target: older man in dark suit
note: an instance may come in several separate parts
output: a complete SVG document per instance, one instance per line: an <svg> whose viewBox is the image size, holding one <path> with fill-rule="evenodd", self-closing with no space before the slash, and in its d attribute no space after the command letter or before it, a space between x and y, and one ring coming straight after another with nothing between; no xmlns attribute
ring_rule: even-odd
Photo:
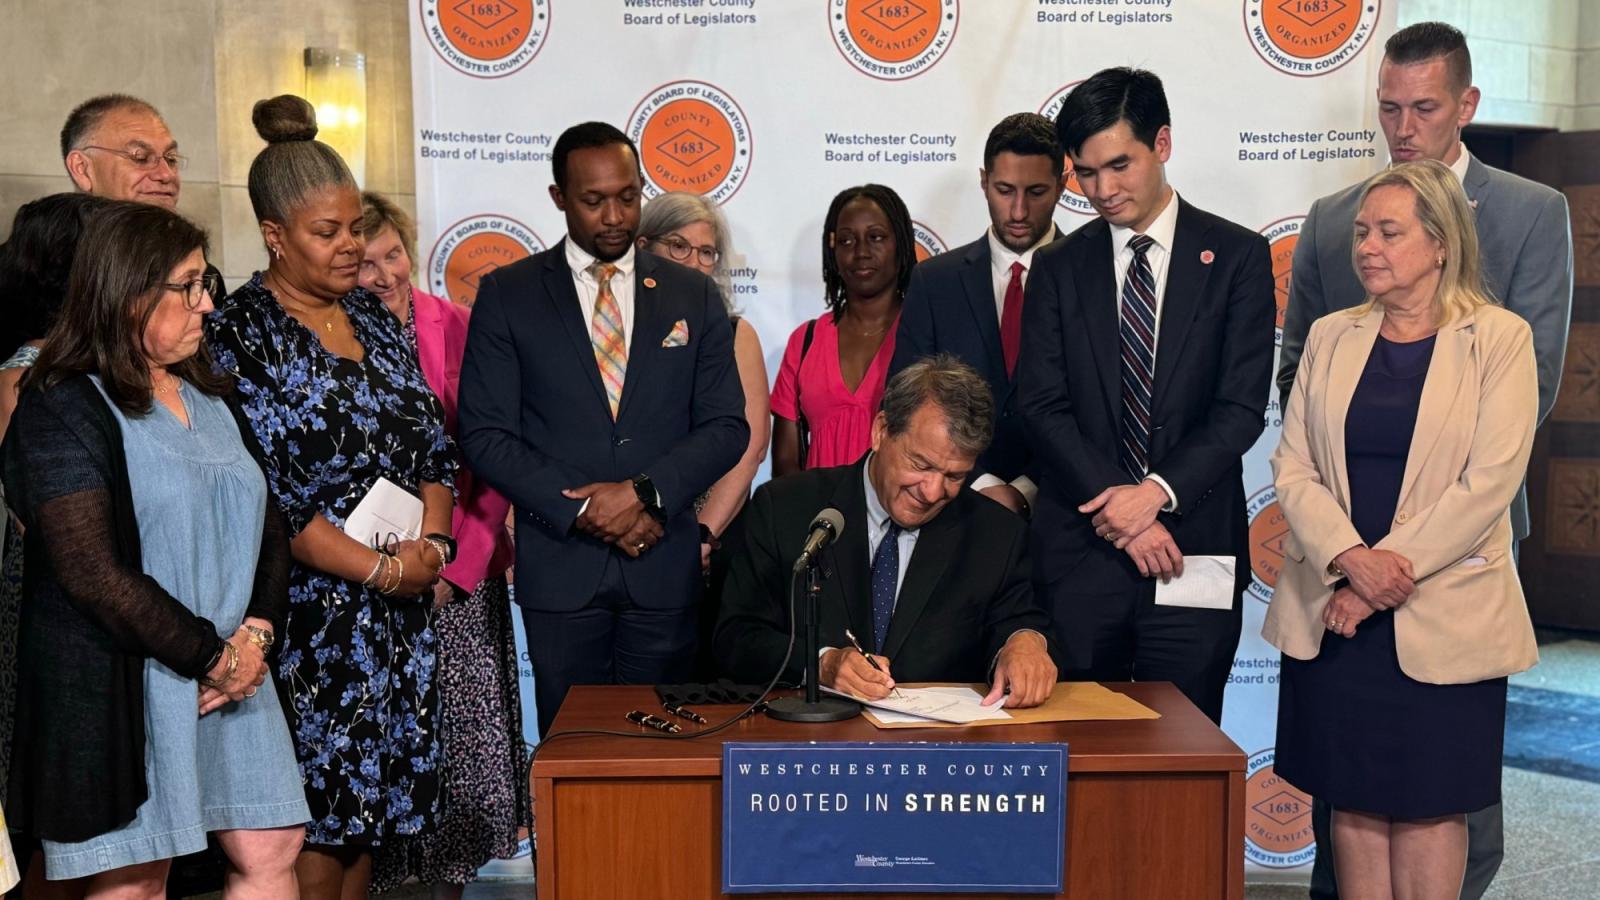
<svg viewBox="0 0 1600 900"><path fill-rule="evenodd" d="M517 511L516 601L522 607L534 673L540 733L545 733L572 684L673 682L687 677L694 650L700 569L693 501L736 463L749 437L726 310L712 281L702 274L635 249L642 190L637 151L624 133L601 122L569 128L554 145L552 200L566 214L568 237L550 250L490 273L479 287L461 374L459 417L463 449L473 470L511 500Z"/></svg>
<svg viewBox="0 0 1600 900"><path fill-rule="evenodd" d="M806 541L809 523L820 510L833 506L847 523L824 563L833 574L824 581L819 605L821 641L819 683L870 699L885 697L897 681L987 681L993 685L986 702L1018 707L1042 704L1055 684L1056 670L1048 651L1046 613L1034 602L1029 576L1026 526L1021 519L963 487L993 432L993 403L983 379L970 367L945 354L912 365L890 381L873 425L871 451L854 465L812 470L770 482L757 491L746 512L743 543L732 560L715 639L716 657L724 671L737 680L764 683L776 674L789 642L788 590L792 563ZM791 684L801 681L805 661L792 654L782 676ZM881 671L848 644L847 628L876 659Z"/></svg>
<svg viewBox="0 0 1600 900"><path fill-rule="evenodd" d="M1081 187L1101 217L1038 253L1027 291L1019 387L1021 408L1038 468L1047 472L1034 519L1035 579L1056 623L1063 669L1071 678L1171 681L1215 722L1221 720L1223 693L1242 622L1240 596L1250 577L1241 458L1261 433L1271 378L1275 303L1267 243L1258 234L1189 205L1167 184L1164 167L1172 149L1170 114L1160 80L1151 72L1121 68L1098 72L1068 95L1056 125ZM1234 583L1206 605L1157 604L1156 581L1181 575L1186 555L1230 556L1234 564Z"/></svg>

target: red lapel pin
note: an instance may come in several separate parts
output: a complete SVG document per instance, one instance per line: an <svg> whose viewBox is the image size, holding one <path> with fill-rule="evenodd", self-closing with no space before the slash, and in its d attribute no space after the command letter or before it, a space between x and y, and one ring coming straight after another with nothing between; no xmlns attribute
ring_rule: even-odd
<svg viewBox="0 0 1600 900"><path fill-rule="evenodd" d="M645 288L655 288L657 283L654 278L649 277L644 278L642 283Z"/></svg>
<svg viewBox="0 0 1600 900"><path fill-rule="evenodd" d="M1200 261L1205 265L1209 265L1213 263L1216 255L1210 250L1203 250L1200 255Z"/></svg>

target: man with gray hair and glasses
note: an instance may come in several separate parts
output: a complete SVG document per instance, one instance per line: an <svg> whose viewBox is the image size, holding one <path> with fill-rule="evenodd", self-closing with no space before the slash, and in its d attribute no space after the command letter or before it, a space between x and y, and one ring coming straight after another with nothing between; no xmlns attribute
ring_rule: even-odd
<svg viewBox="0 0 1600 900"><path fill-rule="evenodd" d="M992 684L984 703L1018 707L1036 706L1049 698L1058 674L1049 652L1047 615L1033 599L1024 519L964 487L977 459L992 439L995 412L988 384L973 368L944 353L908 366L890 381L872 427L871 450L854 465L810 470L763 484L746 510L743 543L732 559L715 636L716 659L723 673L738 681L764 683L774 675L788 648L790 570L817 512L832 506L846 522L837 541L823 552L825 578L820 599L820 684L869 699L884 698L897 682L960 681ZM782 676L789 683L800 683L805 661L795 653ZM862 646L859 653L846 634L847 629Z"/></svg>

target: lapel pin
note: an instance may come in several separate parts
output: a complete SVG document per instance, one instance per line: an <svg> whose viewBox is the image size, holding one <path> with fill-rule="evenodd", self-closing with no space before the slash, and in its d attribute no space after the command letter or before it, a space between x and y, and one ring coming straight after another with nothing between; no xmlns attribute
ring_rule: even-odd
<svg viewBox="0 0 1600 900"><path fill-rule="evenodd" d="M655 288L657 283L655 279L651 277L647 277L643 279L643 286L648 289Z"/></svg>
<svg viewBox="0 0 1600 900"><path fill-rule="evenodd" d="M1213 263L1216 255L1209 249L1201 252L1200 257L1200 261L1205 265L1209 265Z"/></svg>

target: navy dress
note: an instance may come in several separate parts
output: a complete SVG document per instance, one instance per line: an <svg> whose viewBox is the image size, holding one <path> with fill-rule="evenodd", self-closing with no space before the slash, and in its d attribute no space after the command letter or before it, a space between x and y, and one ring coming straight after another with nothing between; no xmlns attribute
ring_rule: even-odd
<svg viewBox="0 0 1600 900"><path fill-rule="evenodd" d="M1293 785L1339 808L1406 819L1421 819L1471 812L1499 802L1507 684L1505 677L1470 684L1438 685L1418 682L1401 671L1396 650L1393 611L1382 611L1362 621L1351 639L1325 633L1318 656L1306 662L1283 656L1275 770ZM1351 520L1368 547L1387 536L1397 508L1420 398L1436 340L1395 343L1379 336L1349 406L1345 429L1346 461L1351 497Z"/></svg>

